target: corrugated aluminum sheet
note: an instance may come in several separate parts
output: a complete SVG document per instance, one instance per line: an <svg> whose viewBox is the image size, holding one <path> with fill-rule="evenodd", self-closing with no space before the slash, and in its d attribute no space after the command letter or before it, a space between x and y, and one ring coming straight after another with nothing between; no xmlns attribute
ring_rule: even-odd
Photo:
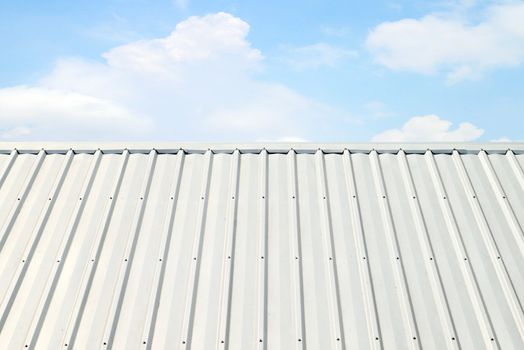
<svg viewBox="0 0 524 350"><path fill-rule="evenodd" d="M0 349L331 349L524 349L524 144L468 145L432 145L256 144L248 145L157 144L117 145L67 144L0 143Z"/></svg>

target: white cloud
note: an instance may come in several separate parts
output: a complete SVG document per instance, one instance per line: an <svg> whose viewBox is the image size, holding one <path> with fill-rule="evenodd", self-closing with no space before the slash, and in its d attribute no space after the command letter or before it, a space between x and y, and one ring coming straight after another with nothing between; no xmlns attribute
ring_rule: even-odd
<svg viewBox="0 0 524 350"><path fill-rule="evenodd" d="M19 86L11 88L0 89L0 120L2 125L11 129L1 134L1 138L25 138L29 136L39 138L69 139L80 137L84 134L95 134L108 137L114 134L126 134L132 136L151 129L151 122L146 118L140 117L122 107L103 99L73 92L39 87L31 87Z"/></svg>
<svg viewBox="0 0 524 350"><path fill-rule="evenodd" d="M223 63L224 58L230 59L236 64L242 63L242 67L248 66L261 60L262 56L259 50L251 48L250 44L246 39L250 25L238 18L226 13L219 13L200 17L191 17L177 25L174 31L167 38L139 41L117 47L102 55L111 67L126 69L138 72L149 72L165 73L181 64L211 61Z"/></svg>
<svg viewBox="0 0 524 350"><path fill-rule="evenodd" d="M29 128L30 133L11 133L0 136L4 138L13 136L22 139L110 139L229 140L254 140L262 138L275 139L292 135L303 138L329 133L328 119L344 116L340 111L309 99L280 84L261 81L255 77L263 65L263 54L251 45L247 39L249 24L227 13L217 13L200 17L191 17L179 23L171 34L164 38L137 41L116 47L103 54L104 61L98 62L77 58L67 58L59 60L52 71L35 84L0 89L0 124L3 130L15 130L19 127Z"/></svg>
<svg viewBox="0 0 524 350"><path fill-rule="evenodd" d="M466 79L478 79L486 70L501 67L508 67L520 65L524 60L524 3L519 2L494 5L485 9L483 19L473 25L463 13L450 12L441 14L431 14L418 19L403 19L398 21L382 23L373 29L366 39L366 46L374 56L377 62L391 69L411 71L426 74L445 72L449 83L454 83Z"/></svg>
<svg viewBox="0 0 524 350"><path fill-rule="evenodd" d="M289 47L285 48L285 53L284 62L296 69L301 69L316 68L324 66L334 67L349 59L353 58L357 55L355 51L333 46L326 43L317 43L315 44L299 47Z"/></svg>
<svg viewBox="0 0 524 350"><path fill-rule="evenodd" d="M410 119L399 129L393 129L387 130L376 135L371 140L375 142L452 142L471 141L476 139L484 133L484 130L479 128L472 124L467 122L463 122L455 129L451 130L452 122L442 119L438 116L434 115L427 115L423 116L415 116Z"/></svg>

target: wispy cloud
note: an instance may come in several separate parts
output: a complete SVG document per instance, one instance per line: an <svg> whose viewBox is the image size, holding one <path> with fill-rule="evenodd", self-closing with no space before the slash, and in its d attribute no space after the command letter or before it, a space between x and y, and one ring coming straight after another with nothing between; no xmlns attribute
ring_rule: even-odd
<svg viewBox="0 0 524 350"><path fill-rule="evenodd" d="M132 25L123 17L115 13L112 13L110 20L97 24L92 27L85 30L84 34L89 37L105 42L120 44L140 39L140 35L132 29Z"/></svg>
<svg viewBox="0 0 524 350"><path fill-rule="evenodd" d="M295 69L306 69L317 68L325 66L330 67L335 67L357 56L357 52L356 51L331 45L326 43L316 43L314 44L298 47L287 46L283 48L283 55L281 59L283 62Z"/></svg>
<svg viewBox="0 0 524 350"><path fill-rule="evenodd" d="M173 0L176 7L178 7L180 9L186 9L188 5L189 1L190 0Z"/></svg>
<svg viewBox="0 0 524 350"><path fill-rule="evenodd" d="M395 114L394 113L390 111L388 107L384 102L376 100L368 102L365 106L365 107L369 112L373 118L378 119L388 118L393 116Z"/></svg>
<svg viewBox="0 0 524 350"><path fill-rule="evenodd" d="M342 37L346 36L351 32L350 27L346 26L329 26L325 25L327 26L322 26L320 29L321 33L327 36L336 37Z"/></svg>
<svg viewBox="0 0 524 350"><path fill-rule="evenodd" d="M27 136L31 134L31 130L27 127L23 126L19 126L8 130L0 131L0 139L14 139Z"/></svg>

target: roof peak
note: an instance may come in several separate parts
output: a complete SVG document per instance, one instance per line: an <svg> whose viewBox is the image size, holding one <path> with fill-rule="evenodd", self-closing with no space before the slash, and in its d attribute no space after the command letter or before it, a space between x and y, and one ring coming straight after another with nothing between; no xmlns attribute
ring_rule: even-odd
<svg viewBox="0 0 524 350"><path fill-rule="evenodd" d="M410 153L423 153L430 149L433 153L451 153L454 149L462 153L477 153L484 150L490 153L505 153L508 149L519 153L524 152L524 143L464 143L460 142L450 143L429 142L425 143L350 143L292 143L270 142L242 143L210 142L85 142L48 142L0 142L0 153L8 153L15 149L24 153L34 153L43 149L48 153L63 153L71 149L76 152L94 152L99 149L105 153L120 153L127 148L132 153L146 153L154 149L161 153L175 153L181 149L188 153L203 153L210 150L216 153L231 153L237 149L244 153L258 153L265 149L270 153L284 153L294 150L298 153L313 153L321 149L324 153L341 153L345 150L357 153L376 151L380 153L396 153L400 150Z"/></svg>

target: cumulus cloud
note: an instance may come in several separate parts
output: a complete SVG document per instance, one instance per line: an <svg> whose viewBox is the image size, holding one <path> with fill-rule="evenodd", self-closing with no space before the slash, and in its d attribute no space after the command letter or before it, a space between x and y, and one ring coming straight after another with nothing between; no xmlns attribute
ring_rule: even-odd
<svg viewBox="0 0 524 350"><path fill-rule="evenodd" d="M116 47L104 53L102 61L91 61L79 58L65 58L58 61L52 71L34 84L0 89L0 136L29 139L118 139L221 140L253 140L263 138L276 139L292 135L306 139L320 130L327 132L328 118L338 118L344 113L305 97L283 85L258 79L257 75L263 65L263 54L247 40L249 24L227 13L217 13L199 17L191 17L179 23L168 37L136 41ZM21 126L30 132L24 133L7 132Z"/></svg>
<svg viewBox="0 0 524 350"><path fill-rule="evenodd" d="M468 122L461 122L456 129L451 130L452 122L442 119L436 115L426 115L424 116L415 116L410 119L399 129L393 129L387 130L378 134L373 137L372 141L377 142L452 142L471 141L480 137L485 131Z"/></svg>
<svg viewBox="0 0 524 350"><path fill-rule="evenodd" d="M524 2L516 2L493 5L484 10L483 20L472 24L465 15L452 12L431 14L418 19L403 19L398 21L381 23L371 31L366 40L366 45L378 63L392 69L410 71L426 74L445 72L449 83L454 83L467 79L478 79L487 70L499 67L508 67L520 65L524 60Z"/></svg>
<svg viewBox="0 0 524 350"><path fill-rule="evenodd" d="M357 55L355 51L335 46L325 43L317 43L315 44L299 47L289 47L285 48L285 56L283 60L292 67L298 69L316 68L324 66L334 67L349 59L353 58Z"/></svg>
<svg viewBox="0 0 524 350"><path fill-rule="evenodd" d="M166 38L139 41L114 48L103 55L109 66L138 72L155 73L164 73L184 63L215 62L222 62L226 58L243 67L259 61L262 57L259 50L252 48L246 37L249 31L249 24L238 18L226 13L219 13L201 17L191 17L177 25L175 30Z"/></svg>

